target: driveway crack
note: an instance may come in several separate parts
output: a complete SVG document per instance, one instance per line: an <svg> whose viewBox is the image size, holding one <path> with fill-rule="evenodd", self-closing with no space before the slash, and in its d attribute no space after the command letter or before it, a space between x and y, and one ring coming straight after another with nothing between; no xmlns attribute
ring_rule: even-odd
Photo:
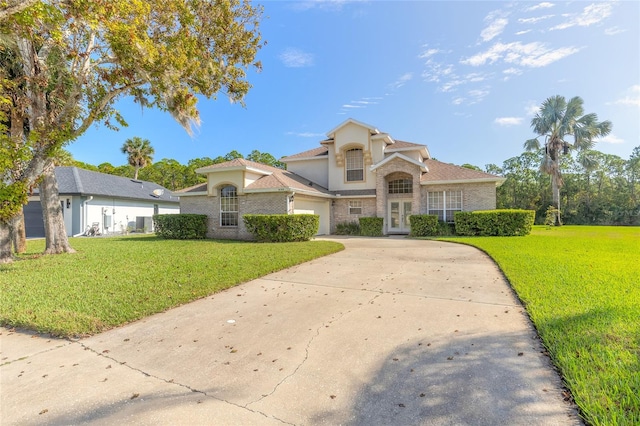
<svg viewBox="0 0 640 426"><path fill-rule="evenodd" d="M269 393L263 395L259 398L246 404L244 407L247 408L251 405L259 402L275 393L279 387L298 372L301 367L305 364L309 357L310 348L314 340L320 335L320 331L329 325L341 319L345 316L366 305L372 304L377 298L385 293L379 292L365 303L363 303L357 307L353 308L342 313L339 316L321 324L316 330L315 334L311 336L305 348L305 355L301 361L292 372L281 379Z"/></svg>
<svg viewBox="0 0 640 426"><path fill-rule="evenodd" d="M287 425L293 425L293 424L279 418L260 411L249 408L248 405L242 405L210 394L205 391L196 389L186 384L177 382L173 379L169 380L146 372L141 369L129 365L125 362L120 361L113 357L97 351L90 347L79 341L74 341L77 343L83 348L99 356L113 361L124 367L143 375L165 383L189 390L191 392L197 393L209 398L232 405L233 406L246 410L250 412L264 416L266 418L273 419Z"/></svg>

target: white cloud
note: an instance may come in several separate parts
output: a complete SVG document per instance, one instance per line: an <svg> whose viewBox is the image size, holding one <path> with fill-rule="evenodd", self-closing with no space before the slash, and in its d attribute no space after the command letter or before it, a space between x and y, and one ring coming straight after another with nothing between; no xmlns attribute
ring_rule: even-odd
<svg viewBox="0 0 640 426"><path fill-rule="evenodd" d="M532 117L536 115L539 111L540 107L538 104L533 101L530 101L525 107L525 112L528 117Z"/></svg>
<svg viewBox="0 0 640 426"><path fill-rule="evenodd" d="M553 17L556 15L543 15L543 16L528 18L520 18L518 19L518 23L525 24L535 24L543 20L545 20Z"/></svg>
<svg viewBox="0 0 640 426"><path fill-rule="evenodd" d="M434 55L442 52L442 50L435 48L429 48L419 55L419 58L425 59L430 57Z"/></svg>
<svg viewBox="0 0 640 426"><path fill-rule="evenodd" d="M503 74L510 75L520 75L522 74L522 70L517 68L512 67L504 70L503 69Z"/></svg>
<svg viewBox="0 0 640 426"><path fill-rule="evenodd" d="M452 100L452 104L457 105L459 105L463 103L465 99L462 97L457 97Z"/></svg>
<svg viewBox="0 0 640 426"><path fill-rule="evenodd" d="M527 9L525 10L527 11L532 11L540 9L547 9L555 6L553 5L555 4L548 2L542 2Z"/></svg>
<svg viewBox="0 0 640 426"><path fill-rule="evenodd" d="M426 81L431 82L440 82L444 78L450 78L454 73L454 68L452 64L439 63L429 60L426 64L427 68L421 75Z"/></svg>
<svg viewBox="0 0 640 426"><path fill-rule="evenodd" d="M295 68L305 67L309 67L314 65L314 58L313 54L307 53L299 49L293 48L287 48L284 52L279 55L280 59L286 67Z"/></svg>
<svg viewBox="0 0 640 426"><path fill-rule="evenodd" d="M363 107L365 106L361 105L345 104L341 106L343 107L342 108L352 109L365 108Z"/></svg>
<svg viewBox="0 0 640 426"><path fill-rule="evenodd" d="M604 34L610 36L615 35L626 32L628 30L620 28L616 26L613 27L609 28L608 28L604 30Z"/></svg>
<svg viewBox="0 0 640 426"><path fill-rule="evenodd" d="M522 124L523 118L519 117L499 117L494 120L494 123L505 127L518 125Z"/></svg>
<svg viewBox="0 0 640 426"><path fill-rule="evenodd" d="M397 89L403 86L409 81L413 78L413 73L409 72L408 72L399 77L397 80L390 84L390 88Z"/></svg>
<svg viewBox="0 0 640 426"><path fill-rule="evenodd" d="M483 29L480 35L483 41L486 42L491 40L503 32L508 23L508 19L504 18L497 18L490 23L485 29Z"/></svg>
<svg viewBox="0 0 640 426"><path fill-rule="evenodd" d="M492 64L501 60L507 63L533 68L543 67L578 52L581 49L574 47L567 47L555 49L550 49L543 43L537 42L527 43L513 42L505 44L498 42L485 51L465 59L460 62L466 65L477 66L483 65L487 63Z"/></svg>
<svg viewBox="0 0 640 426"><path fill-rule="evenodd" d="M640 85L634 85L628 89L623 97L612 102L607 103L609 104L613 104L631 106L640 106Z"/></svg>
<svg viewBox="0 0 640 426"><path fill-rule="evenodd" d="M589 26L600 22L610 16L612 11L612 3L607 3L604 2L600 3L595 3L588 6L579 14L570 14L567 21L550 29L552 30L559 30L577 26Z"/></svg>
<svg viewBox="0 0 640 426"><path fill-rule="evenodd" d="M610 134L606 136L598 139L597 142L607 143L614 144L620 144L624 143L624 140L612 134Z"/></svg>
<svg viewBox="0 0 640 426"><path fill-rule="evenodd" d="M481 102L490 92L488 90L484 89L474 89L476 90L471 90L468 92L468 96L473 99L469 102L469 105Z"/></svg>
<svg viewBox="0 0 640 426"><path fill-rule="evenodd" d="M515 35L523 35L528 33L531 32L530 28L529 30L525 30L516 32Z"/></svg>

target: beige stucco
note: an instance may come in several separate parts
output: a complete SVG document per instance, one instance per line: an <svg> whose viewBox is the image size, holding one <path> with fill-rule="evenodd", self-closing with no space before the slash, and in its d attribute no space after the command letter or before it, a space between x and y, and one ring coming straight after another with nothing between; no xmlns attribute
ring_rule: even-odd
<svg viewBox="0 0 640 426"><path fill-rule="evenodd" d="M296 195L294 199L294 214L314 214L319 215L320 220L319 229L316 235L327 235L331 233L330 224L330 214L331 204L330 200L307 197Z"/></svg>
<svg viewBox="0 0 640 426"><path fill-rule="evenodd" d="M228 185L232 185L236 187L239 194L243 193L244 184L243 171L239 170L235 170L231 171L221 171L214 174L213 173L208 175L208 194L211 196L218 196L218 190L221 186Z"/></svg>
<svg viewBox="0 0 640 426"><path fill-rule="evenodd" d="M328 157L326 156L321 157L323 158L306 160L307 161L290 162L287 166L287 170L309 179L310 181L318 184L325 188L329 188L329 176L327 172L327 167Z"/></svg>

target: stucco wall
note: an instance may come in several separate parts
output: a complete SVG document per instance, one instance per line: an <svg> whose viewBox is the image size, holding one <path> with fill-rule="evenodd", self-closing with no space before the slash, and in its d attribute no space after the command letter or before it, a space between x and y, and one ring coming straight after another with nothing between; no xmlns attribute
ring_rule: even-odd
<svg viewBox="0 0 640 426"><path fill-rule="evenodd" d="M317 159L301 161L292 161L287 164L287 170L305 178L326 188L328 188L329 183L328 176L328 156L324 156L323 158Z"/></svg>

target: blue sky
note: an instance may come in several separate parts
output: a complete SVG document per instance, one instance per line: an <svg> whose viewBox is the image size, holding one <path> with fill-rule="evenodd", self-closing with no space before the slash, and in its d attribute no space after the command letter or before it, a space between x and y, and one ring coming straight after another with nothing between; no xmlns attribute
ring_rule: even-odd
<svg viewBox="0 0 640 426"><path fill-rule="evenodd" d="M253 87L245 99L246 107L230 103L224 95L199 102L202 124L191 138L168 114L155 110L142 110L126 98L117 105L130 126L117 132L96 125L68 148L76 159L96 165L107 161L116 166L127 162L120 148L126 139L136 136L149 139L156 152L154 162L169 157L185 164L192 158L220 156L234 149L246 156L254 149L280 157L317 147L325 134L349 117L370 124L397 139L427 145L433 158L456 164L470 163L482 167L490 163L501 165L505 159L522 154L524 141L535 136L530 127L531 118L543 100L553 95L580 96L585 102L585 110L613 122L613 133L596 145L597 150L627 159L634 147L640 145L640 1L584 2L384 1L330 1L301 2L283 1L262 2L265 18L260 29L267 44L257 55L264 65L261 73L248 73Z"/></svg>

